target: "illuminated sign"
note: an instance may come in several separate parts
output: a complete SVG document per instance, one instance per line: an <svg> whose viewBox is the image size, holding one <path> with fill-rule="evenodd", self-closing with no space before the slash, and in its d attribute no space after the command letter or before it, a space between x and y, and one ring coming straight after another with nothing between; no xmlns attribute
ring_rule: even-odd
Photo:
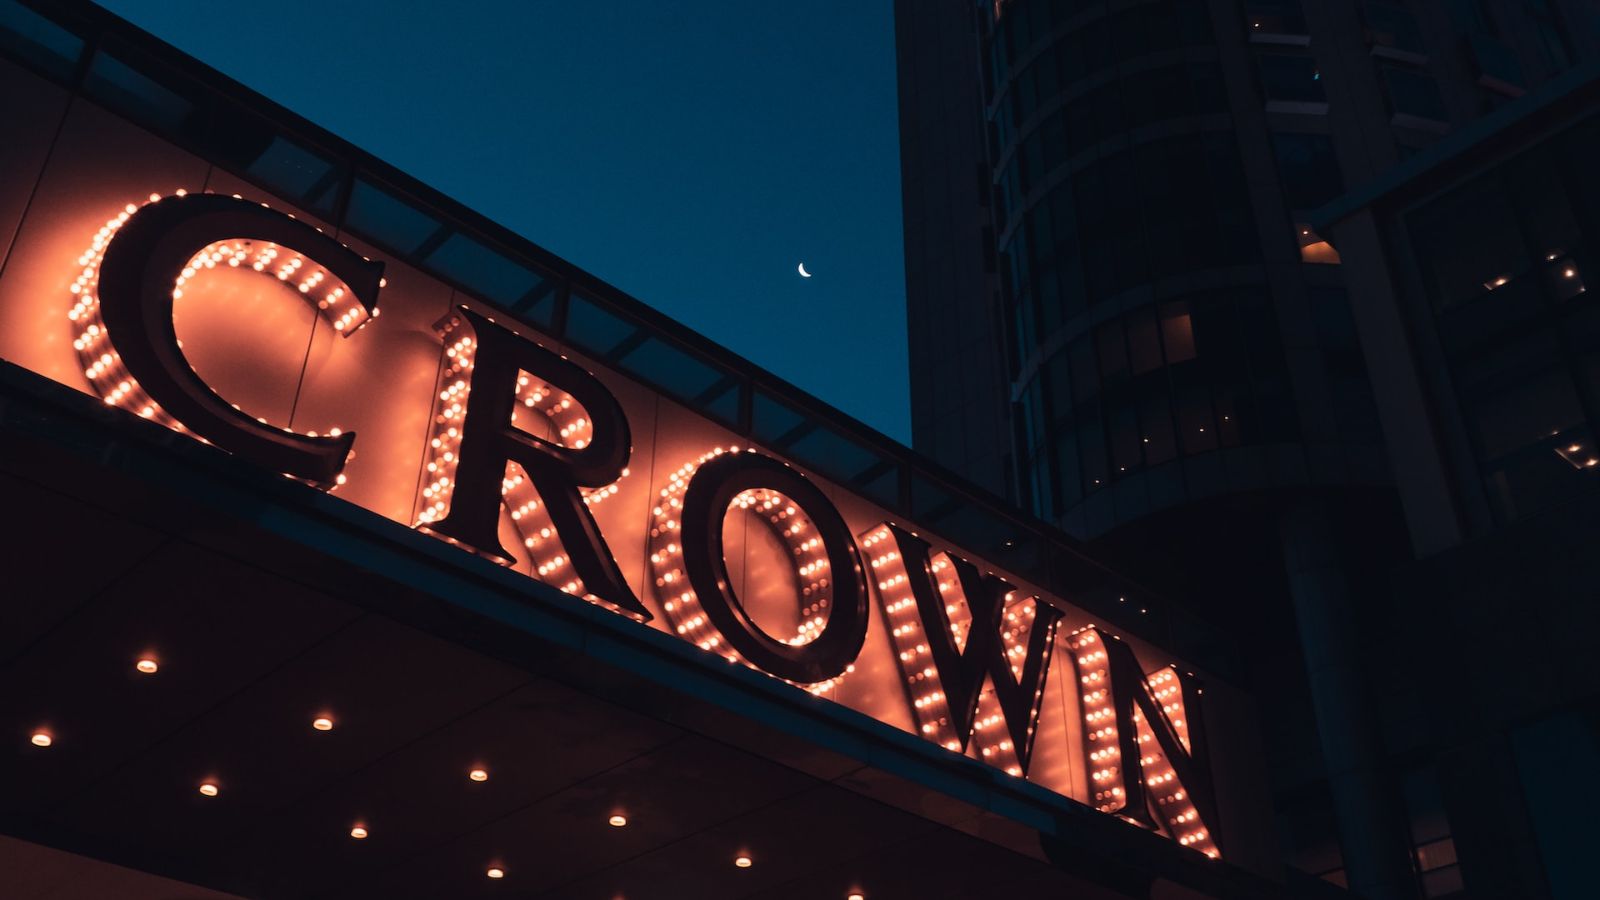
<svg viewBox="0 0 1600 900"><path fill-rule="evenodd" d="M1216 857L1216 809L1194 678L1148 649L1117 637L1080 610L937 540L852 491L807 473L692 411L406 269L390 271L306 221L236 195L180 192L120 207L89 240L59 293L0 296L0 306L55 311L39 320L69 336L77 364L64 366L65 344L50 333L31 343L0 337L0 353L122 408L274 472L314 485L573 595L909 732ZM263 360L283 330L304 356L298 370ZM285 415L282 380L298 379Z"/></svg>

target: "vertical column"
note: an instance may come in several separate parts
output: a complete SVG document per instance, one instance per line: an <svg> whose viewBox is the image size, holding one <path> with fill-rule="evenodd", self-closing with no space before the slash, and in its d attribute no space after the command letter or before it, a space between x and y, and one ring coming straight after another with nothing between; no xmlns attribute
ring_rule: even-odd
<svg viewBox="0 0 1600 900"><path fill-rule="evenodd" d="M1361 655L1354 615L1357 594L1348 552L1327 508L1320 504L1308 504L1286 513L1280 525L1286 571L1306 664L1319 735L1338 822L1348 882L1352 890L1372 900L1400 900L1417 896L1411 863L1409 835L1400 794L1385 773L1382 746L1376 713L1359 667Z"/></svg>

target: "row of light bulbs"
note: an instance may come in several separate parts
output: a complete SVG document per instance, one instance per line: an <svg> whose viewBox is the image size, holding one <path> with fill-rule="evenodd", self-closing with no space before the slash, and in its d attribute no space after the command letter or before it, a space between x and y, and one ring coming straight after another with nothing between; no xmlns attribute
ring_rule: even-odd
<svg viewBox="0 0 1600 900"><path fill-rule="evenodd" d="M1100 811L1113 815L1126 808L1125 780L1129 773L1123 763L1110 688L1109 656L1095 630L1088 627L1068 637L1068 646L1074 654L1080 681L1086 750L1090 764L1092 801ZM1170 763L1157 748L1152 727L1135 704L1132 717L1140 753L1138 771L1165 821L1159 823L1160 830L1174 838L1179 844L1196 850L1213 859L1221 856ZM1176 673L1168 666L1146 676L1145 688L1155 697L1183 746L1190 746L1186 716Z"/></svg>
<svg viewBox="0 0 1600 900"><path fill-rule="evenodd" d="M894 646L913 704L913 712L919 733L953 752L962 753L963 743L952 722L950 708L926 640L921 636L923 627L910 586L911 577L887 527L880 527L860 537L885 602ZM970 740L982 760L1016 777L1023 777L1023 770L997 697L992 688L981 692ZM1005 615L1000 636L1014 677L1019 677L1037 610L1035 599L1021 598L1015 590L1004 597ZM955 569L944 553L932 557L928 566L935 576L958 651L964 651L973 621ZM1039 688L1041 695L1045 684L1042 679Z"/></svg>
<svg viewBox="0 0 1600 900"><path fill-rule="evenodd" d="M452 314L435 325L444 343L445 363L435 404L428 460L425 465L429 481L422 491L424 504L415 523L423 527L444 518L448 513L454 483L477 343L459 315ZM587 592L581 578L576 575L536 489L519 466L512 465L502 480L503 504L527 553L534 576L568 594L602 602ZM553 442L577 451L593 441L593 425L583 407L569 394L525 372L519 372L510 424L539 437L547 430ZM585 505L593 507L618 494L631 470L624 468L618 482L601 488L582 490Z"/></svg>
<svg viewBox="0 0 1600 900"><path fill-rule="evenodd" d="M668 622L680 636L733 662L744 662L739 653L726 643L707 618L683 568L680 522L682 499L697 468L726 453L740 453L739 446L728 448L718 447L668 474L666 485L658 490L649 537L655 588ZM787 549L794 561L802 620L787 643L798 646L815 639L826 626L833 593L826 550L819 534L790 498L778 491L763 488L741 491L729 505L759 519ZM843 674L814 683L798 685L816 696L827 693L855 669L852 663Z"/></svg>
<svg viewBox="0 0 1600 900"><path fill-rule="evenodd" d="M188 433L182 423L165 412L134 380L111 343L102 318L98 293L100 265L115 235L141 207L165 199L154 192L142 203L129 203L101 227L77 262L81 270L69 287L72 303L67 314L74 331L73 344L90 387L110 405L126 409L181 433ZM359 303L350 303L347 288L324 268L277 244L236 239L215 242L198 251L182 270L172 288L173 301L183 298L185 285L203 272L221 267L247 268L283 283L311 299L313 291L326 291L314 299L317 310L343 336L361 328L379 315L377 308L369 315ZM185 197L188 191L179 188L172 196ZM322 288L332 278L332 289Z"/></svg>

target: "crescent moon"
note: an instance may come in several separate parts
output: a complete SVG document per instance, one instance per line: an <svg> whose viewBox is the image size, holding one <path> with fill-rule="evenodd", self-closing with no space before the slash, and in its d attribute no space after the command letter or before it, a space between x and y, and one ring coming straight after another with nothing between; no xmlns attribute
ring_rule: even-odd
<svg viewBox="0 0 1600 900"><path fill-rule="evenodd" d="M807 278L813 277L807 272L803 262L798 265L798 272L802 277Z"/></svg>

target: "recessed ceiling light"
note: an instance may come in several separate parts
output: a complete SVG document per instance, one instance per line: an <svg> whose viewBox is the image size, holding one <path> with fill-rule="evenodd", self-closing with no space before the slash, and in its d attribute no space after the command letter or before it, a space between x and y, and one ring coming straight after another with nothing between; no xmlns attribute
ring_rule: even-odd
<svg viewBox="0 0 1600 900"><path fill-rule="evenodd" d="M209 797L215 797L219 794L220 790L219 786L213 782L208 781L201 783L198 787L198 791L203 795Z"/></svg>
<svg viewBox="0 0 1600 900"><path fill-rule="evenodd" d="M486 872L486 877L493 879L502 879L505 875L505 871L499 867L489 867Z"/></svg>
<svg viewBox="0 0 1600 900"><path fill-rule="evenodd" d="M368 837L369 831L364 825L356 824L350 829L350 836L355 839L364 839Z"/></svg>
<svg viewBox="0 0 1600 900"><path fill-rule="evenodd" d="M614 827L622 827L626 826L628 821L625 816L619 814L617 815L612 815L608 820L609 824Z"/></svg>
<svg viewBox="0 0 1600 900"><path fill-rule="evenodd" d="M31 741L33 745L40 747L50 747L53 743L53 737L49 732L42 730L34 732L31 736Z"/></svg>
<svg viewBox="0 0 1600 900"><path fill-rule="evenodd" d="M848 894L846 900L866 900L865 895L860 892L853 892Z"/></svg>
<svg viewBox="0 0 1600 900"><path fill-rule="evenodd" d="M159 670L159 666L158 662L155 658L146 656L137 660L135 667L137 671L143 674L154 674Z"/></svg>
<svg viewBox="0 0 1600 900"><path fill-rule="evenodd" d="M469 779L475 782L484 782L488 780L488 772L482 768L475 768L469 771Z"/></svg>
<svg viewBox="0 0 1600 900"><path fill-rule="evenodd" d="M334 722L332 718L327 716L319 716L313 720L312 727L319 731L331 731L334 726Z"/></svg>
<svg viewBox="0 0 1600 900"><path fill-rule="evenodd" d="M744 868L750 868L753 864L753 860L748 855L740 855L735 858L734 863L737 867Z"/></svg>

